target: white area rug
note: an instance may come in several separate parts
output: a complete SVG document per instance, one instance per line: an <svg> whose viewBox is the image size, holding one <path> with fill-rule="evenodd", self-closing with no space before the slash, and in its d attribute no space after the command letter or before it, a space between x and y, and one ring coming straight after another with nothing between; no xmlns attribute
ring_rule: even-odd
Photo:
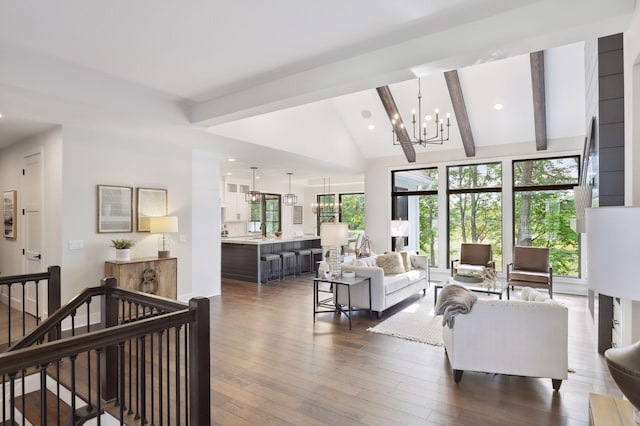
<svg viewBox="0 0 640 426"><path fill-rule="evenodd" d="M437 346L443 346L442 335L442 316L434 316L433 292L429 292L419 301L407 307L374 327L368 328L367 331L419 342Z"/></svg>

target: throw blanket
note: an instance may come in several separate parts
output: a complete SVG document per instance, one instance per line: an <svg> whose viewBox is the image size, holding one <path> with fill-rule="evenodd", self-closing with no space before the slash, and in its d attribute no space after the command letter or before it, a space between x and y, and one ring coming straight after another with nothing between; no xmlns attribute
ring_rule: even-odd
<svg viewBox="0 0 640 426"><path fill-rule="evenodd" d="M436 315L443 315L443 320L442 325L447 324L451 329L454 324L455 315L468 313L477 299L477 296L470 291L463 287L458 285L453 284L443 287L438 297L436 307Z"/></svg>

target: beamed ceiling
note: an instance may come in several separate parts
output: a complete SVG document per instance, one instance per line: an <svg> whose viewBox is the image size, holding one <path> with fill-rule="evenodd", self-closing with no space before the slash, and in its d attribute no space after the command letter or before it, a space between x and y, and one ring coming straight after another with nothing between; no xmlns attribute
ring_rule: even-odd
<svg viewBox="0 0 640 426"><path fill-rule="evenodd" d="M390 121L375 88L387 86L405 122L416 107L417 77L422 79L425 109L454 113L450 141L441 146L414 147L418 158L424 150L459 150L470 155L488 146L525 142L542 144L542 122L546 127L547 145L555 139L585 135L582 41L625 30L635 8L635 0L408 0L400 3L383 0L330 0L312 3L289 0L256 2L206 1L183 2L154 0L95 2L70 0L61 2L1 2L0 7L0 85L37 90L39 83L57 81L56 70L71 70L76 81L86 81L91 75L176 104L192 123L220 136L211 148L238 159L234 167L248 171L249 164L284 175L283 171L294 171L296 178L363 171L367 159L392 156L404 159L402 146L392 145ZM533 75L530 53L544 51L544 72ZM463 119L457 99L463 99L468 121ZM544 76L544 92L531 90ZM7 141L6 133L0 124L0 141ZM497 102L505 106L500 112L492 108Z"/></svg>

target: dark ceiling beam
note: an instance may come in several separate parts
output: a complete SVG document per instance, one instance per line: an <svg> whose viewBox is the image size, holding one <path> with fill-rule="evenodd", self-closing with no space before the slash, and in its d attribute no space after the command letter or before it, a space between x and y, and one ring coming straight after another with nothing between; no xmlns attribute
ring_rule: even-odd
<svg viewBox="0 0 640 426"><path fill-rule="evenodd" d="M536 148L538 151L547 149L546 114L545 86L544 73L544 51L530 52L530 63L533 98L533 104L535 128Z"/></svg>
<svg viewBox="0 0 640 426"><path fill-rule="evenodd" d="M444 73L445 78L449 92L450 98L453 106L456 122L457 120L459 131L461 136L464 149L467 157L471 157L475 156L475 144L470 124L458 75L457 70L453 70Z"/></svg>
<svg viewBox="0 0 640 426"><path fill-rule="evenodd" d="M416 162L416 153L405 126L401 126L402 122L402 119L399 113L393 97L388 86L383 86L376 88L382 103L388 115L390 121L394 120L394 117L399 117L396 119L396 134L402 148L409 163Z"/></svg>

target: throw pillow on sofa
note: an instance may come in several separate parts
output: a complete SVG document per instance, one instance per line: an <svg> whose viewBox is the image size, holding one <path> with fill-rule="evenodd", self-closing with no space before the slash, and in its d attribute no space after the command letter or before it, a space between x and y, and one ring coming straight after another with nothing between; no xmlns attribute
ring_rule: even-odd
<svg viewBox="0 0 640 426"><path fill-rule="evenodd" d="M395 252L386 254L382 255L379 255L376 260L377 261L377 265L383 269L385 275L396 274L400 274L405 272L405 268L400 253Z"/></svg>
<svg viewBox="0 0 640 426"><path fill-rule="evenodd" d="M406 251L401 251L400 254L402 257L403 265L406 273L413 269L411 263L410 257L410 253Z"/></svg>

